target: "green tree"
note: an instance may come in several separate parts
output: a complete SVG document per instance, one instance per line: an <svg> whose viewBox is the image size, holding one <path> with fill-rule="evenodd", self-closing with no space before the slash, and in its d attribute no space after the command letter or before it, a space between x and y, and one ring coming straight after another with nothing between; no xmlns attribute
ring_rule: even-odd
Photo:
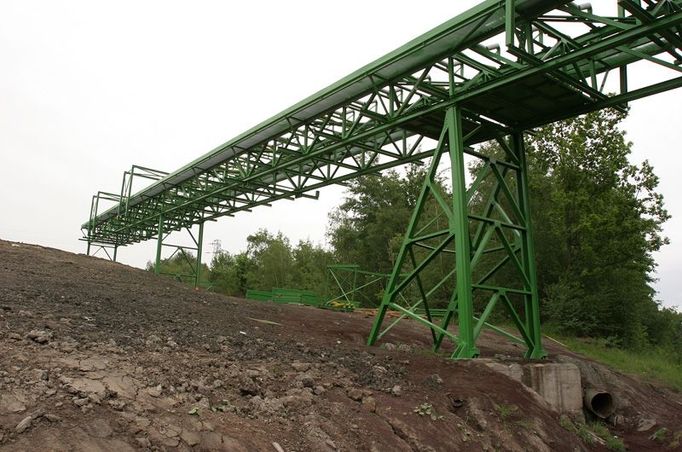
<svg viewBox="0 0 682 452"><path fill-rule="evenodd" d="M360 269L381 273L391 273L423 185L427 170L425 166L413 164L408 166L404 177L392 170L379 175L362 177L351 182L347 195L342 204L330 214L330 224L328 235L337 260L342 263L359 265ZM425 287L432 287L448 272L448 256L441 256L420 275ZM361 300L373 300L370 305L379 303L382 293L373 285L367 287ZM447 294L448 287L444 285L431 299L432 306L439 307L447 303ZM432 198L424 209L426 218L435 218L440 209ZM410 285L407 289L406 298L410 299L416 296L417 287ZM446 217L436 217L436 225L446 227ZM428 253L428 249L420 249L415 251L418 260ZM438 182L444 197L448 198L449 194L442 182ZM403 268L404 273L410 268Z"/></svg>
<svg viewBox="0 0 682 452"><path fill-rule="evenodd" d="M295 288L306 290L310 290L318 294L322 295L325 287L326 272L327 266L333 263L333 254L321 247L316 245L309 241L300 241L293 251L294 264L292 270L292 283Z"/></svg>
<svg viewBox="0 0 682 452"><path fill-rule="evenodd" d="M244 296L247 289L247 275L252 264L251 260L243 252L233 255L226 251L221 251L213 257L210 268L209 277L213 291L233 296Z"/></svg>
<svg viewBox="0 0 682 452"><path fill-rule="evenodd" d="M291 246L289 240L280 231L275 236L263 228L247 237L247 244L246 257L251 261L246 273L246 281L249 289L271 290L273 288L279 288L288 287L293 281L292 275L293 259Z"/></svg>
<svg viewBox="0 0 682 452"><path fill-rule="evenodd" d="M647 161L637 166L628 162L631 147L619 125L625 115L614 110L603 110L542 128L529 141L529 176L540 289L545 298L545 311L551 320L573 333L611 337L631 347L643 346L652 331L647 327L646 314L656 309L651 276L656 264L651 254L668 242L661 232L662 224L670 217L664 208L662 195L656 192L658 179Z"/></svg>
<svg viewBox="0 0 682 452"><path fill-rule="evenodd" d="M190 252L183 252L179 251L169 258L162 259L160 263L160 274L172 277L176 280L189 283L194 284L194 268L196 268L196 256ZM201 270L202 281L205 280L209 272L209 267L202 263ZM148 260L146 267L147 271L155 272L155 264Z"/></svg>
<svg viewBox="0 0 682 452"><path fill-rule="evenodd" d="M396 171L389 171L380 175L365 176L354 180L350 183L347 196L339 207L330 213L330 221L328 234L332 247L339 262L356 264L365 269L378 272L389 273L407 227L424 179L425 171L423 167L413 164L408 167L406 177L401 177Z"/></svg>

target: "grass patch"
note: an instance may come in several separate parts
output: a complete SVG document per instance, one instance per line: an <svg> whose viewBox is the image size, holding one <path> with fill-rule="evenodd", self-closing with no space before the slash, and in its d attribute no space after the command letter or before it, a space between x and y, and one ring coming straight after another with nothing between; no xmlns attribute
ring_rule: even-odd
<svg viewBox="0 0 682 452"><path fill-rule="evenodd" d="M624 442L619 438L611 434L611 433L606 426L600 423L591 423L588 427L591 431L605 441L607 448L614 451L621 452L625 452L626 448Z"/></svg>
<svg viewBox="0 0 682 452"><path fill-rule="evenodd" d="M513 424L524 429L528 430L532 430L536 427L535 426L534 422L529 419L522 419L515 421Z"/></svg>
<svg viewBox="0 0 682 452"><path fill-rule="evenodd" d="M579 353L616 369L624 373L637 375L651 381L665 384L678 392L682 392L682 364L678 363L668 352L659 348L650 348L645 351L638 351L626 350L606 345L603 341L564 336L551 331L551 328L545 328L549 335L568 346L570 350Z"/></svg>
<svg viewBox="0 0 682 452"><path fill-rule="evenodd" d="M494 404L495 408L498 414L503 422L512 416L518 409L518 407L514 405L498 404Z"/></svg>
<svg viewBox="0 0 682 452"><path fill-rule="evenodd" d="M676 432L673 436L673 441L667 446L671 449L674 449L680 446L680 444L682 441L682 430Z"/></svg>
<svg viewBox="0 0 682 452"><path fill-rule="evenodd" d="M598 422L586 424L581 422L575 423L567 416L563 415L560 418L560 425L565 429L578 435L586 444L593 445L598 442L602 442L610 450L620 452L625 452L626 448L623 440L613 435L604 424Z"/></svg>
<svg viewBox="0 0 682 452"><path fill-rule="evenodd" d="M664 442L668 433L668 429L664 427L662 427L652 434L650 438L651 439L658 442Z"/></svg>
<svg viewBox="0 0 682 452"><path fill-rule="evenodd" d="M417 407L412 411L420 416L429 416L433 421L443 419L443 416L437 414L434 407L429 403L423 403Z"/></svg>

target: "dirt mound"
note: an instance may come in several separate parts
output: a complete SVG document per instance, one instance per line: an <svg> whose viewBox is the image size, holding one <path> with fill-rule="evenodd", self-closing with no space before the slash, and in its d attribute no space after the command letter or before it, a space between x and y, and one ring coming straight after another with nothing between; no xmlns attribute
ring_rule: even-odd
<svg viewBox="0 0 682 452"><path fill-rule="evenodd" d="M397 347L365 347L364 342L372 319L359 313L343 313L235 299L196 290L140 270L94 258L36 246L0 241L0 450L245 450L299 451L368 450L377 451L414 450L536 450L569 451L605 448L598 443L589 444L520 383L476 361L452 362L428 352L424 331L405 321L384 339ZM635 399L653 406L648 417L673 432L682 415L679 396L631 381ZM648 439L653 430L641 432L623 420L615 429L639 447L654 447L659 443ZM521 353L513 346L486 334L480 346L487 356ZM631 406L628 419L642 415ZM567 352L555 346L549 350L554 355ZM566 359L588 362L568 353Z"/></svg>

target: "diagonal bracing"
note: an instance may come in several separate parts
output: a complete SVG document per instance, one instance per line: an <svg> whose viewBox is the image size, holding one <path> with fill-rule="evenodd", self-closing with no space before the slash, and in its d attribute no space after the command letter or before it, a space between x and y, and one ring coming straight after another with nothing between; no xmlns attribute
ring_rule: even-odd
<svg viewBox="0 0 682 452"><path fill-rule="evenodd" d="M89 220L81 226L88 246L118 247L156 238L160 247L166 234L204 223L281 200L317 196L320 188L410 162L448 155L451 167L452 194L439 193L428 179L423 194L438 205L449 226L443 230L408 230L400 264L411 268L412 279L405 284L397 267L381 308L404 310L404 316L421 318L430 330L437 349L445 336L456 341L455 357L476 356L475 340L493 309L501 305L510 312L531 358L543 356L539 335L539 318L523 147L524 130L606 107L624 109L629 101L682 86L682 0L624 0L594 3L600 9L563 0L487 0L172 173L135 166L125 174L120 194L98 193L93 199ZM445 255L452 267L436 288L428 288L419 270ZM429 297L449 289L448 314L437 324L429 313ZM398 294L411 283L423 306L424 317L396 302ZM482 175L467 188L462 171L465 153L481 160ZM631 80L633 65L655 66L665 74L660 80ZM473 146L494 139L504 151L504 158L482 155ZM518 286L495 286L496 273L516 271ZM485 195L491 200L483 212L470 212L468 199ZM135 193L132 182L141 178L154 183ZM370 339L372 343L380 336L382 317L380 312ZM457 337L447 329L456 320L460 329ZM473 299L488 299L479 313ZM102 212L100 200L115 204Z"/></svg>

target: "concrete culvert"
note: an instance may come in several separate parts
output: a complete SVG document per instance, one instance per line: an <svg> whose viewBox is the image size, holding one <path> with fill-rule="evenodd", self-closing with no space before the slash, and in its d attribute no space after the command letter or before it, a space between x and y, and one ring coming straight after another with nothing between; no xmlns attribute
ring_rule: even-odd
<svg viewBox="0 0 682 452"><path fill-rule="evenodd" d="M614 413L615 407L613 396L609 392L602 390L592 388L588 388L585 392L584 399L584 404L586 408L600 418L605 419Z"/></svg>

